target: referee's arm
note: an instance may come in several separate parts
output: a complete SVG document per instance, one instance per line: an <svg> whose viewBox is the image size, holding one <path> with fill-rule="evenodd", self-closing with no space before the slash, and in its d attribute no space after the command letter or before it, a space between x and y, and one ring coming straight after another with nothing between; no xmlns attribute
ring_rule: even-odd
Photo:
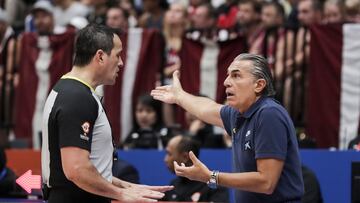
<svg viewBox="0 0 360 203"><path fill-rule="evenodd" d="M163 192L173 188L172 187L166 186L152 186L138 187L120 188L111 183L106 180L99 174L97 170L92 164L89 158L89 152L83 149L75 147L61 147L61 153L62 165L64 173L67 179L71 181L79 187L87 192L106 197L126 202L152 202L157 200L155 199L160 199L164 196Z"/></svg>
<svg viewBox="0 0 360 203"><path fill-rule="evenodd" d="M67 179L71 181L79 187L84 190L91 193L102 196L114 199L119 199L122 194L122 190L109 182L102 177L98 172L91 162L89 158L89 151L76 147L61 147L61 157L63 170L65 175Z"/></svg>

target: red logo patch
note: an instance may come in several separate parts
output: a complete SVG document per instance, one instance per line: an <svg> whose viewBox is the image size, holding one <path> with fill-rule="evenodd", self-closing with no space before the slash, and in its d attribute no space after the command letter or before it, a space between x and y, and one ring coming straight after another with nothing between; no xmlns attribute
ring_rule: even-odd
<svg viewBox="0 0 360 203"><path fill-rule="evenodd" d="M90 127L90 123L88 122L84 122L81 127L82 127L83 131L83 135L87 136L88 132L89 134Z"/></svg>

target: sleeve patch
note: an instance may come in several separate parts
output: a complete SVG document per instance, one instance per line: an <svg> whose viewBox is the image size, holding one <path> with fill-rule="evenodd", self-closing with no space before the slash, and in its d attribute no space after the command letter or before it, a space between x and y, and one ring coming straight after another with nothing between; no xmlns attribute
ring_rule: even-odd
<svg viewBox="0 0 360 203"><path fill-rule="evenodd" d="M90 131L90 123L86 121L87 122L84 122L81 126L81 127L83 131L83 132L84 133L80 134L80 138L84 140L89 141L89 137L88 135Z"/></svg>

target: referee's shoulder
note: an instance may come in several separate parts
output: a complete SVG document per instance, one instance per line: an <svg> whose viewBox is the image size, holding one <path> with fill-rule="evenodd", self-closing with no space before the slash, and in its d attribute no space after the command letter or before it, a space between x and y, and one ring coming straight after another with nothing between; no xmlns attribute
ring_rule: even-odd
<svg viewBox="0 0 360 203"><path fill-rule="evenodd" d="M92 92L89 87L86 86L76 81L64 79L58 83L54 88L54 90L58 93L60 97L63 102L68 102L72 104L84 105L85 104L90 102L94 105L98 105L95 99L92 94Z"/></svg>

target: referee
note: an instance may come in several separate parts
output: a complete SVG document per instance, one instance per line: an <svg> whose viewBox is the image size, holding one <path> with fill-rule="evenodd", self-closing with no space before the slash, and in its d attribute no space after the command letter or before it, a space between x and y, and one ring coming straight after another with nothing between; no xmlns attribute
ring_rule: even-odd
<svg viewBox="0 0 360 203"><path fill-rule="evenodd" d="M105 112L99 99L94 90L98 85L111 85L115 83L119 69L123 64L120 55L122 48L122 43L119 37L114 31L107 27L99 25L90 25L79 31L75 46L75 52L74 65L71 71L60 79L49 94L44 109L42 138L42 174L44 186L44 197L51 203L64 202L69 203L74 202L94 202L98 203L109 202L112 198L123 202L146 201L153 201L164 196L163 192L173 188L169 186L150 186L133 184L118 179L112 176L113 152L111 129Z"/></svg>

